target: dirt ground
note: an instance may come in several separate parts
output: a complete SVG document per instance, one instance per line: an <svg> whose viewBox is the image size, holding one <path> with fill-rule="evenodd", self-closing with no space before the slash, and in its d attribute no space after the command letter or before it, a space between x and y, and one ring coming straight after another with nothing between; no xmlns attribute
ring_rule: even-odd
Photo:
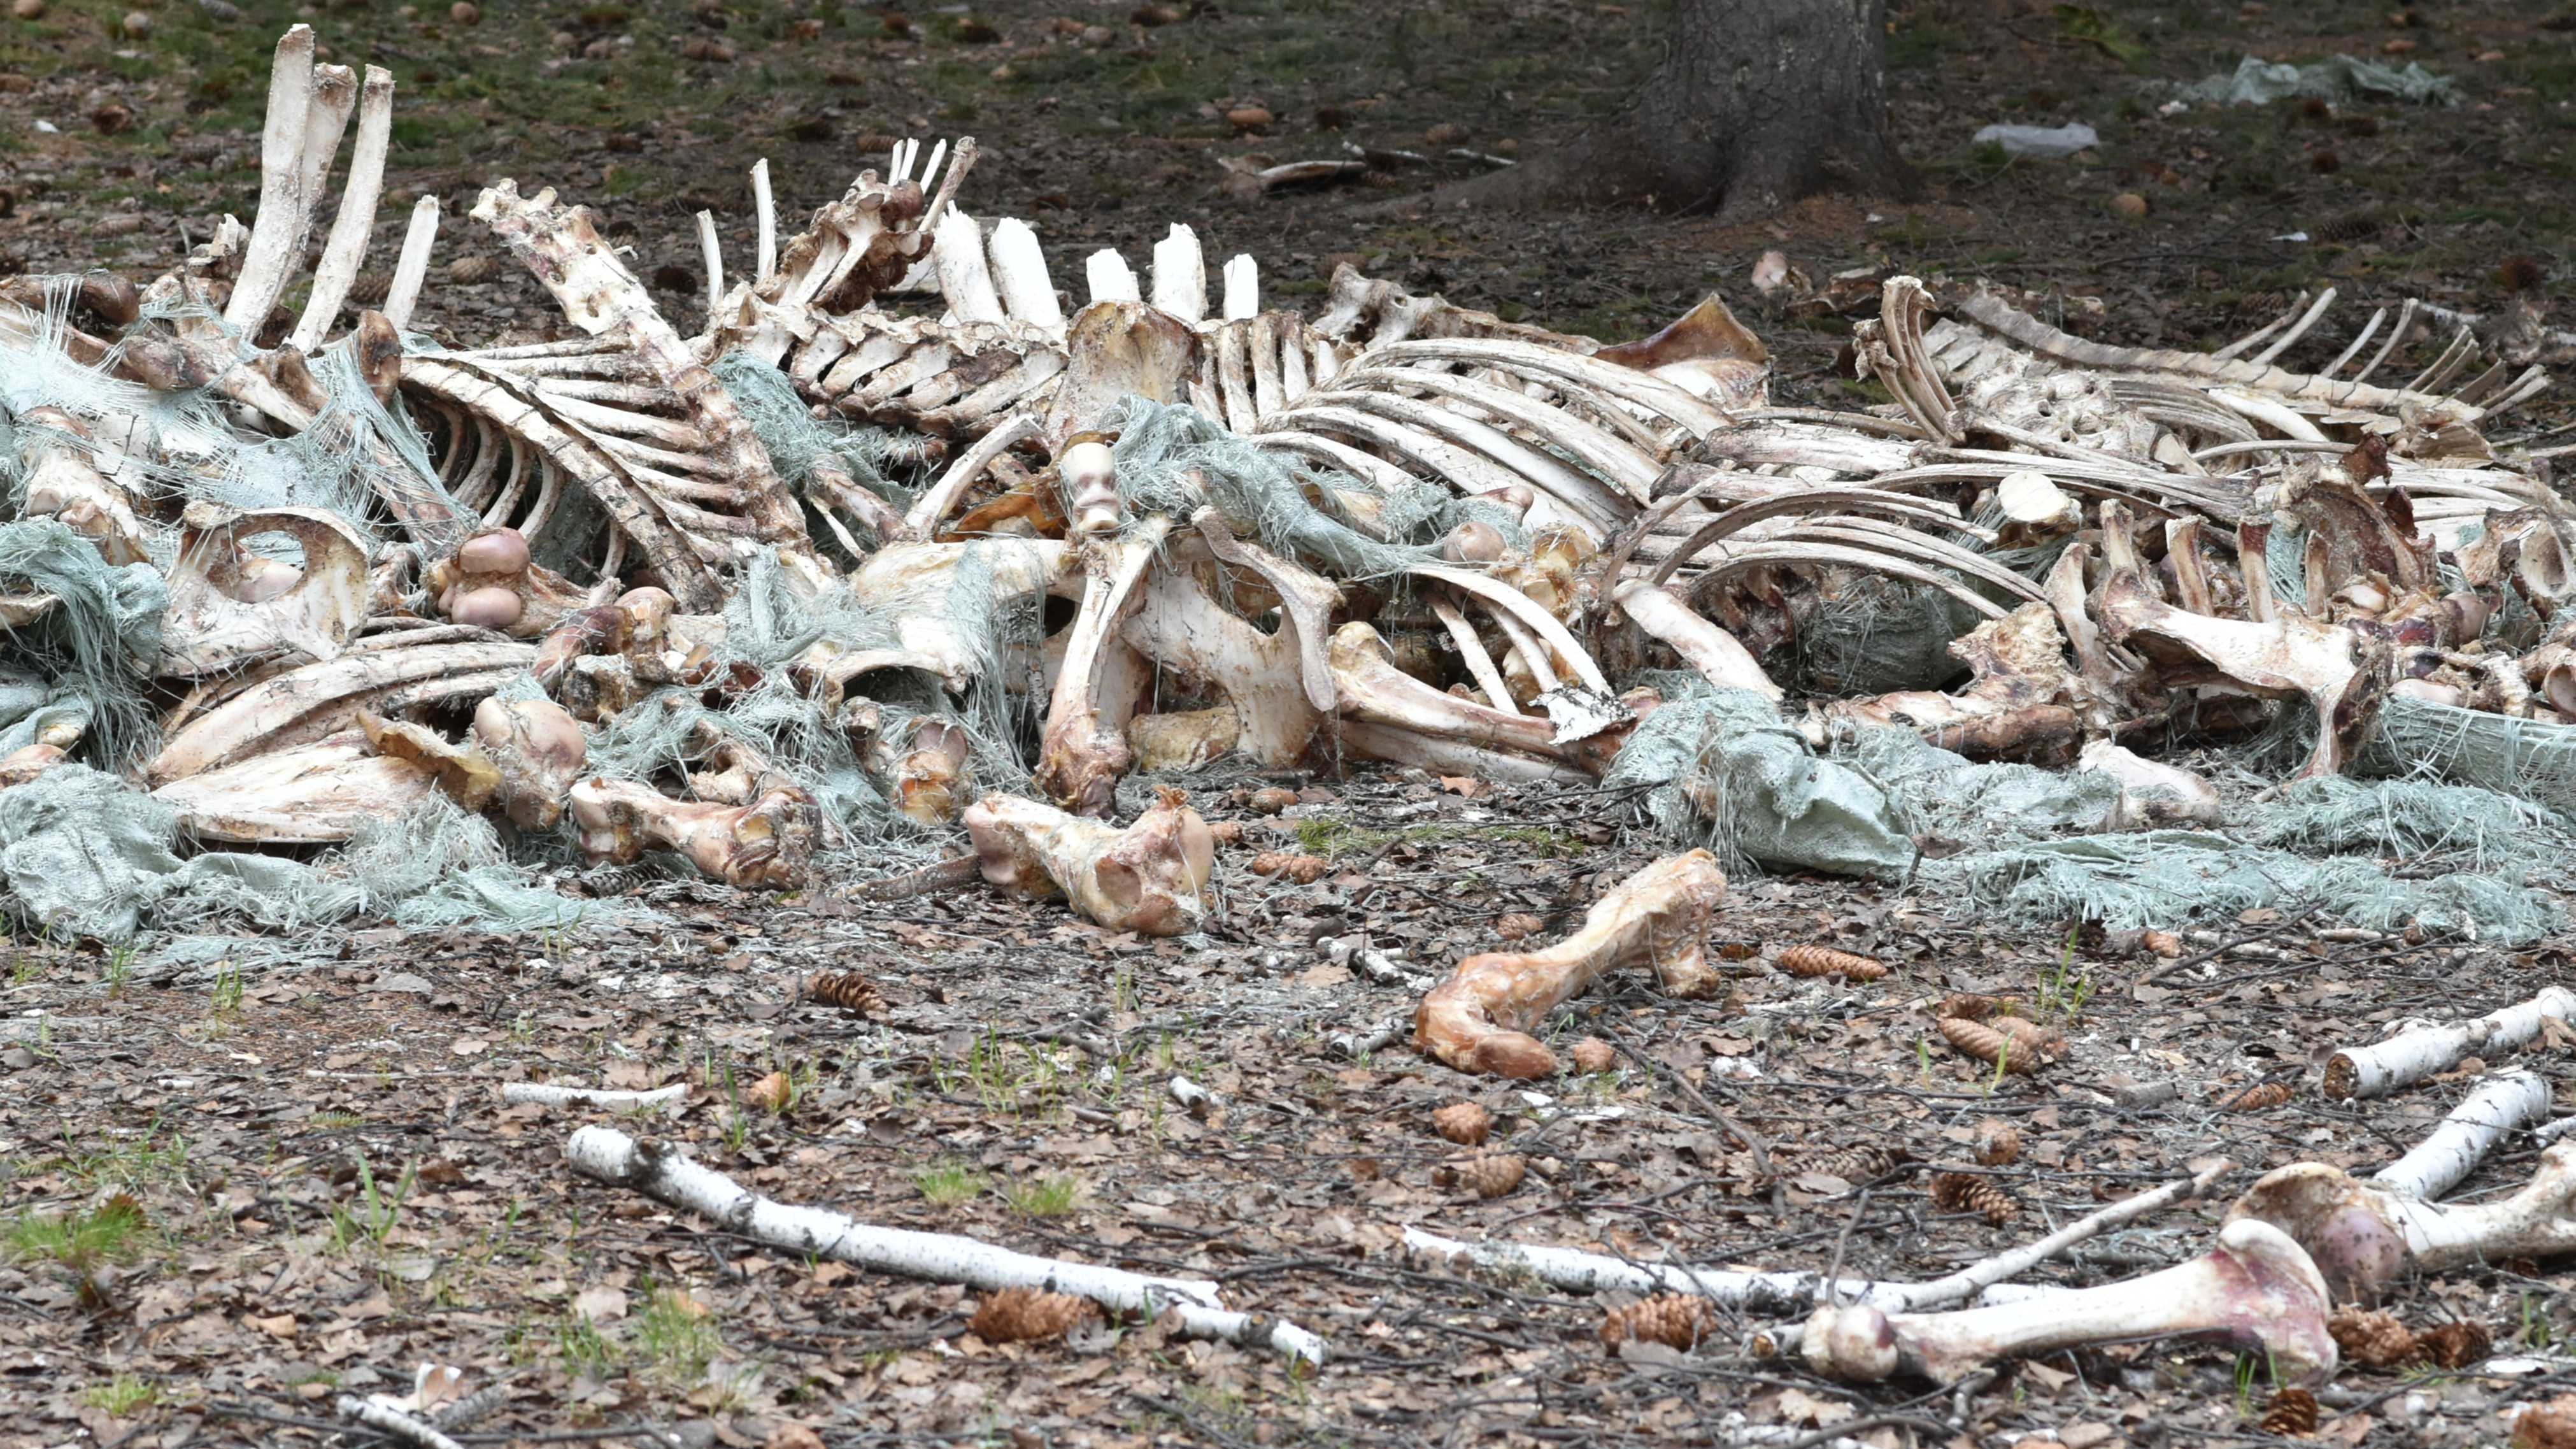
<svg viewBox="0 0 2576 1449"><path fill-rule="evenodd" d="M1727 1321L1694 1353L1600 1342L1606 1301L1409 1259L1405 1226L1699 1263L1934 1277L2223 1155L2241 1168L2215 1195L2079 1249L2034 1280L2102 1283L2191 1257L2252 1173L2301 1159L2365 1169L2393 1159L2463 1094L2459 1075L2366 1105L2323 1101L2314 1067L2398 1017L2489 1009L2571 975L2566 950L2326 935L2258 914L2159 957L2080 931L2002 937L1918 894L1814 877L1738 880L1711 941L1732 982L1719 1000L1677 1003L1624 979L1580 1001L1550 1033L1612 1042L1613 1069L1519 1086L1462 1077L1376 1029L1407 1020L1420 986L1530 913L1548 940L1658 848L1620 796L1290 777L1302 803L1274 819L1221 781L1198 802L1247 833L1220 863L1224 916L1202 944L1135 940L973 889L873 904L845 880L779 899L666 883L642 891L664 924L514 938L337 931L184 971L70 942L12 941L0 1054L0 1446L373 1443L333 1413L339 1393L402 1392L422 1362L498 1399L460 1444L1730 1444L1766 1425L1785 1443L2138 1446L2271 1443L2269 1366L2215 1347L2163 1342L2046 1358L1964 1386L1843 1387L1761 1351L1780 1323ZM1655 50L1652 6L1466 3L926 8L497 4L468 26L439 6L158 3L53 3L36 20L0 20L0 270L166 268L223 213L251 210L267 45L302 17L340 61L388 64L402 89L377 267L415 195L446 200L442 259L500 255L465 215L479 186L505 175L597 206L688 327L703 289L691 214L713 209L735 259L750 255L749 162L767 155L789 215L827 199L899 134L979 137L971 210L1030 218L1064 281L1103 244L1139 260L1171 221L1260 260L1273 298L1312 296L1335 261L1558 328L1631 338L1719 287L1776 349L1785 396L1829 396L1848 317L1753 295L1746 273L1772 247L1812 278L1885 265L2062 293L2070 326L2108 340L2206 346L2267 320L2303 288L2492 311L2537 268L2558 296L2576 205L2576 10L2531 4L1909 5L1892 18L1891 109L1921 197L1817 200L1747 228L1697 218L1389 210L1448 174L1437 165L1250 203L1225 194L1218 158L1334 156L1342 143L1524 154L1613 107ZM758 1191L879 1222L1220 1283L1230 1305L1295 1320L1332 1346L1320 1374L1141 1323L998 1347L969 1333L974 1294L769 1252L717 1224L569 1174L561 1146L587 1120L663 1138ZM2412 1325L2480 1324L2495 1356L2466 1369L2344 1370L2316 1433L2349 1444L2501 1444L2506 1409L2576 1389L2564 1265L2523 1262L2407 1286L2397 1302ZM2245 54L2413 59L2459 80L2463 105L2163 111L2157 81L2198 80ZM2066 1057L2036 1076L2000 1075L1948 1049L1930 1012L1957 990L2011 996L2067 1034ZM550 327L543 293L505 264L489 282L435 281L424 317L461 343ZM1477 1100L1527 1176L1491 1200L1456 1187L1432 1111ZM502 1083L690 1087L684 1113L647 1119L503 1104ZM2095 124L2103 144L2067 161L2008 160L1968 139L1995 121ZM1862 985L1782 975L1777 950L1810 941L1876 955L1895 970ZM2005 1220L1934 1205L1931 1175L1965 1167L2005 1193ZM1249 875L1249 853L1293 839L1336 867L1306 887ZM862 972L885 1004L858 1014L801 998L813 972ZM2461 1194L2509 1191L2538 1157L2519 1143L2490 1159ZM2531 1053L2573 1111L2565 1040ZM2294 1094L2260 1111L2220 1104L2273 1080ZM1390 982L1353 969L1362 942L1398 960ZM2505 424L2506 441L2555 428L2564 407ZM1224 113L1257 102L1277 121L1241 136ZM1177 1075L1216 1097L1194 1113L1168 1087Z"/></svg>

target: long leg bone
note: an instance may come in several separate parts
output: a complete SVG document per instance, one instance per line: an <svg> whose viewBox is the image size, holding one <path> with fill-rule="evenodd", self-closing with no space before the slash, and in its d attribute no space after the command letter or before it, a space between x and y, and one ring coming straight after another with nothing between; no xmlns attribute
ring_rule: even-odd
<svg viewBox="0 0 2576 1449"><path fill-rule="evenodd" d="M2576 1143L2558 1142L2544 1152L2539 1170L2523 1189L2502 1200L2468 1204L2435 1204L2404 1181L2361 1180L2322 1163L2299 1163L2273 1171L2250 1187L2230 1210L2231 1219L2260 1220L2294 1237L2311 1253L2339 1301L2373 1302L2409 1269L2431 1273L2518 1257L2545 1258L2576 1252ZM2447 1162L2458 1163L2466 1139L2496 1125L2498 1111L2529 1103L2480 1102L2477 1109L2489 1119L2437 1135ZM2545 1085L2538 1106L2514 1121L2525 1122L2546 1114Z"/></svg>
<svg viewBox="0 0 2576 1449"><path fill-rule="evenodd" d="M1890 1313L1867 1306L1823 1306L1809 1319L1802 1336L1802 1354L1812 1369L1840 1378L1879 1382L1904 1371L1948 1383L1997 1360L2100 1342L2184 1336L2211 1336L2268 1356L2273 1371L2288 1383L2322 1383L2338 1366L2338 1351L2326 1324L2332 1304L2317 1268L2292 1238L2266 1223L2242 1219L2226 1226L2215 1249L2192 1261L2140 1278L2021 1303L1932 1314Z"/></svg>
<svg viewBox="0 0 2576 1449"><path fill-rule="evenodd" d="M1666 994L1685 998L1709 995L1719 983L1703 954L1709 917L1725 893L1726 879L1707 850L1697 850L1656 862L1626 879L1593 906L1582 929L1554 946L1527 953L1485 953L1466 959L1451 978L1430 990L1416 1012L1416 1045L1461 1071L1539 1078L1556 1070L1554 1054L1530 1034L1557 1005L1579 994L1603 973L1624 965L1649 964Z"/></svg>
<svg viewBox="0 0 2576 1449"><path fill-rule="evenodd" d="M990 794L963 815L986 881L1034 897L1062 893L1080 914L1106 927L1160 937L1197 930L1212 907L1206 890L1213 873L1214 840L1207 826L1178 791L1166 790L1158 803L1123 830L1015 796Z"/></svg>

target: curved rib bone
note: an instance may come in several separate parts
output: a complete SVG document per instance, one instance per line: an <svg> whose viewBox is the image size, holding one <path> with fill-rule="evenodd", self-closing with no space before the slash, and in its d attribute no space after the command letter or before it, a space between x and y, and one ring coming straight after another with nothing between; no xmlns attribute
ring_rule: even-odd
<svg viewBox="0 0 2576 1449"><path fill-rule="evenodd" d="M1112 929L1154 936L1178 935L1198 929L1213 906L1207 890L1213 872L1214 842L1208 827L1180 791L1165 789L1156 804L1123 830L1019 797L993 793L967 809L963 816L986 881L1040 899L1061 892L1080 915Z"/></svg>
<svg viewBox="0 0 2576 1449"><path fill-rule="evenodd" d="M262 679L196 719L170 738L146 770L147 779L158 785L241 759L294 733L317 738L353 725L359 708L391 708L381 697L398 695L406 704L487 694L528 667L536 654L533 646L511 642L424 645L347 653L330 661L308 665Z"/></svg>
<svg viewBox="0 0 2576 1449"><path fill-rule="evenodd" d="M1812 1369L1836 1377L1874 1383L1904 1371L1948 1383L1997 1360L2100 1342L2181 1336L2216 1336L2247 1350L2264 1353L2283 1383L2319 1383L2333 1376L2339 1353L2326 1323L2332 1304L2316 1266L2290 1237L2266 1223L2242 1219L2226 1226L2216 1247L2199 1258L2141 1278L2017 1303L1934 1314L1893 1313L1856 1305L1820 1307L1802 1334L1802 1354Z"/></svg>
<svg viewBox="0 0 2576 1449"><path fill-rule="evenodd" d="M177 810L180 825L195 839L211 842L274 844L332 843L348 840L362 823L398 818L439 791L437 770L410 759L379 753L354 736L268 752L158 788L152 798Z"/></svg>
<svg viewBox="0 0 2576 1449"><path fill-rule="evenodd" d="M1450 979L1432 988L1417 1009L1415 1044L1459 1070L1528 1079L1546 1076L1556 1069L1556 1057L1530 1034L1557 1007L1613 968L1650 964L1664 993L1683 998L1707 996L1720 984L1704 957L1704 940L1710 916L1725 893L1726 879L1707 850L1696 850L1655 862L1631 876L1595 903L1580 930L1553 946L1529 953L1484 953L1464 960Z"/></svg>

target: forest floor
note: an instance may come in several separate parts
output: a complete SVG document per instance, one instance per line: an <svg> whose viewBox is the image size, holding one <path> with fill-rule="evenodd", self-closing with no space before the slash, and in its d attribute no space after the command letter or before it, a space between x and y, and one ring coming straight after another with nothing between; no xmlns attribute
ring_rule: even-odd
<svg viewBox="0 0 2576 1449"><path fill-rule="evenodd" d="M1419 1263L1400 1247L1405 1226L1694 1262L1932 1277L2222 1155L2241 1167L2214 1201L2172 1209L2030 1276L2104 1282L2196 1254L2249 1174L2291 1161L2384 1164L2459 1099L2459 1076L2369 1104L2325 1102L2311 1068L2399 1016L2486 1010L2571 975L2564 950L2504 952L2453 939L2336 940L2258 916L2194 941L2182 965L2067 930L2013 936L1904 889L1802 877L1738 881L1713 940L1733 979L1719 1000L1668 1002L1637 979L1608 982L1550 1031L1625 1047L1615 1070L1518 1086L1465 1077L1393 1043L1348 1055L1333 1040L1407 1018L1419 989L1358 975L1324 948L1358 934L1425 976L1496 944L1505 914L1537 914L1549 939L1656 848L1618 797L1305 777L1289 816L1259 817L1220 785L1198 803L1248 832L1220 866L1224 918L1202 944L1137 940L977 891L867 904L843 882L778 900L668 884L647 893L663 924L521 937L340 932L156 984L148 958L24 939L7 947L0 1057L0 1446L367 1442L332 1410L338 1393L404 1392L422 1362L502 1399L463 1444L1733 1444L1748 1423L1895 1444L2203 1445L2271 1442L2269 1367L2218 1348L2161 1342L2037 1360L1957 1394L1928 1386L1840 1387L1758 1352L1746 1323L1692 1353L1600 1343L1605 1301ZM381 239L425 192L447 203L442 259L500 254L463 213L502 175L595 205L688 328L704 294L691 214L712 209L734 257L750 255L749 164L766 155L792 219L903 135L979 137L970 208L1037 224L1060 279L1104 244L1139 260L1172 221L1261 261L1267 295L1294 306L1344 260L1417 290L1611 340L1639 336L1716 287L1773 346L1785 397L1831 395L1849 317L1745 282L1770 248L1817 282L1864 267L1987 278L2061 298L2070 327L2113 341L2205 347L2267 320L2305 288L2495 311L2515 284L2563 295L2576 214L2576 9L2535 4L1911 4L1890 29L1891 109L1920 197L1812 200L1752 226L1693 217L1388 209L1451 173L1436 165L1300 196L1230 197L1219 159L1334 157L1342 144L1528 155L1618 105L1656 49L1654 6L1533 3L916 6L900 26L863 7L500 4L466 26L440 6L52 2L37 19L0 19L0 270L165 269L224 212L251 212L268 45L300 17L339 61L387 64L401 89ZM1148 1325L999 1347L968 1333L974 1295L767 1251L717 1224L569 1174L560 1147L585 1119L653 1133L774 1197L1046 1253L1219 1281L1230 1304L1295 1320L1332 1345L1320 1374ZM2406 1318L2483 1325L2497 1357L2462 1369L2345 1370L2318 1433L2347 1444L2501 1444L2507 1409L2576 1388L2570 1273L2514 1262L2405 1288ZM2462 104L2165 108L2167 83L2228 71L2245 54L2417 61L2456 80ZM2068 1056L2037 1076L1999 1076L1945 1047L1929 1013L1951 991L2009 994L2068 1033ZM462 342L555 325L537 284L506 264L488 281L436 280L422 320ZM1492 1200L1450 1189L1432 1110L1479 1100L1528 1176ZM501 1103L501 1083L691 1086L684 1114L634 1121ZM2016 1206L2001 1225L1930 1202L1930 1171L1968 1165L2006 1127L2019 1154L1986 1170ZM1981 124L2077 121L2102 143L2066 161L2013 160L1969 140ZM1814 940L1880 956L1895 972L1852 986L1779 974L1778 948ZM1308 887L1250 876L1242 860L1292 835L1337 868ZM887 1004L861 1017L800 998L816 970L864 972ZM2491 1195L2527 1178L2537 1154L2511 1146L2462 1190ZM2225 1113L2219 1101L2269 1079L2297 1086L2284 1105ZM2532 1054L2571 1110L2568 1043ZM1241 135L1224 114L1257 102L1277 120ZM1216 1094L1202 1114L1170 1095L1175 1075Z"/></svg>

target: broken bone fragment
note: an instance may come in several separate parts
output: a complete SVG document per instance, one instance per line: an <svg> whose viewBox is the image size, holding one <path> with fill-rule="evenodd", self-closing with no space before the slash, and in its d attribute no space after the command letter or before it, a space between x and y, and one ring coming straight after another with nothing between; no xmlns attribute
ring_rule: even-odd
<svg viewBox="0 0 2576 1449"><path fill-rule="evenodd" d="M775 788L746 806L675 800L643 784L597 777L573 785L568 802L584 853L593 860L619 864L633 863L648 848L670 849L686 857L707 876L740 888L783 889L794 885L807 869L820 827L820 811L813 799L799 789Z"/></svg>
<svg viewBox="0 0 2576 1449"><path fill-rule="evenodd" d="M1110 929L1155 936L1177 935L1199 928L1213 907L1207 890L1214 870L1214 840L1209 828L1180 791L1166 789L1155 805L1123 829L1024 798L996 793L969 807L963 815L985 881L1035 899L1062 894L1080 915Z"/></svg>
<svg viewBox="0 0 2576 1449"><path fill-rule="evenodd" d="M1581 929L1553 946L1530 952L1478 954L1462 962L1451 978L1432 988L1416 1011L1416 1045L1461 1071L1530 1079L1554 1073L1556 1057L1531 1034L1558 1005L1580 994L1604 973L1624 966L1649 965L1665 994L1686 999L1712 994L1719 981L1703 955L1709 918L1726 891L1726 879L1708 850L1697 850L1656 861L1623 881L1592 906Z"/></svg>
<svg viewBox="0 0 2576 1449"><path fill-rule="evenodd" d="M2222 822L2221 802L2214 787L2193 772L2143 758L2109 740L2097 739L2087 744L2076 759L2079 772L2104 774L2117 782L2122 791L2103 827L2112 831L2187 824L2216 825Z"/></svg>
<svg viewBox="0 0 2576 1449"><path fill-rule="evenodd" d="M2210 1337L2267 1357L2283 1384L2312 1384L2330 1378L2338 1363L2325 1280L2296 1241L2268 1223L2241 1219L2225 1226L2215 1247L2195 1260L2134 1279L2008 1304L1942 1313L1892 1313L1859 1304L1820 1306L1808 1320L1801 1338L1802 1357L1817 1372L1853 1381L1878 1382L1906 1373L1946 1383L2005 1359L2098 1343L2176 1337Z"/></svg>
<svg viewBox="0 0 2576 1449"><path fill-rule="evenodd" d="M439 611L455 623L491 629L526 639L543 635L585 602L582 591L533 562L527 539L515 528L501 527L484 530L463 542L453 555L430 567L424 582Z"/></svg>

